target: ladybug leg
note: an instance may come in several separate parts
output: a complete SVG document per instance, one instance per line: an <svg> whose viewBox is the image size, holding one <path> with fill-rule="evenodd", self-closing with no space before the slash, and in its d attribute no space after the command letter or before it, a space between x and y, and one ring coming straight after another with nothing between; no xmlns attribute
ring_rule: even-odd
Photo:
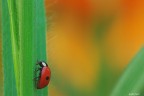
<svg viewBox="0 0 144 96"><path fill-rule="evenodd" d="M35 77L34 80L36 81L41 77Z"/></svg>
<svg viewBox="0 0 144 96"><path fill-rule="evenodd" d="M34 66L34 71L35 73L41 69L39 68L38 67L38 66ZM36 64L37 65L38 65L38 59Z"/></svg>
<svg viewBox="0 0 144 96"><path fill-rule="evenodd" d="M36 75L37 72L43 70L41 68L37 68L37 70L36 68L34 74L35 72L35 77ZM33 79L36 80L40 78L40 75L39 77L36 77Z"/></svg>
<svg viewBox="0 0 144 96"><path fill-rule="evenodd" d="M38 68L34 70L36 71L34 72L41 71L41 68Z"/></svg>
<svg viewBox="0 0 144 96"><path fill-rule="evenodd" d="M42 70L42 68L39 68L35 70L35 77L37 72ZM33 79L39 79L41 77L39 76L40 77L36 77Z"/></svg>
<svg viewBox="0 0 144 96"><path fill-rule="evenodd" d="M33 79L34 81L35 88L37 88L37 83L40 77L36 77Z"/></svg>
<svg viewBox="0 0 144 96"><path fill-rule="evenodd" d="M37 58L37 62L36 65L39 65L40 62Z"/></svg>

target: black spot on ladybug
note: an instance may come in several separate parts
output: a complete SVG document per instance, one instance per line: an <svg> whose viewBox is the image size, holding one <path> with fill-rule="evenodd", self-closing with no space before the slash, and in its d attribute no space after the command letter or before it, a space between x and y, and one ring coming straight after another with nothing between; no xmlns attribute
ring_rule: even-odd
<svg viewBox="0 0 144 96"><path fill-rule="evenodd" d="M49 80L49 77L47 75L46 80Z"/></svg>

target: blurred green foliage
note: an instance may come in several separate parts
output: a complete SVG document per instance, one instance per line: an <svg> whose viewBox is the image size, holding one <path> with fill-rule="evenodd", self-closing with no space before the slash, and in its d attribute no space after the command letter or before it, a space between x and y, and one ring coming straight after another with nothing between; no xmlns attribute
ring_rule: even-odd
<svg viewBox="0 0 144 96"><path fill-rule="evenodd" d="M111 96L144 96L144 49L143 47L140 51L131 62L127 67L120 78L119 79L119 80L113 91Z"/></svg>

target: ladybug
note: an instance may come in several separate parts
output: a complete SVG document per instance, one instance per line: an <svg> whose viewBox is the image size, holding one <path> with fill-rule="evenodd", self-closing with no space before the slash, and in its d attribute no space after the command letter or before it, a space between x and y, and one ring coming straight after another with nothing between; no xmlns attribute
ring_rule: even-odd
<svg viewBox="0 0 144 96"><path fill-rule="evenodd" d="M50 80L51 74L50 68L49 68L47 63L42 61L38 62L37 65L39 65L40 69L39 67L36 71L39 71L39 76L37 77L38 79L36 83L36 87L37 89L41 89L45 87L49 84Z"/></svg>

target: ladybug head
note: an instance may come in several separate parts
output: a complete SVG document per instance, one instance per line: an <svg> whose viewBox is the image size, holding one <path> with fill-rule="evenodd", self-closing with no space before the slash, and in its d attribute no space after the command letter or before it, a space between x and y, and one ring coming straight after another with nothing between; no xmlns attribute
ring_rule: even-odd
<svg viewBox="0 0 144 96"><path fill-rule="evenodd" d="M42 61L38 63L41 67L48 67L48 64L45 62Z"/></svg>

